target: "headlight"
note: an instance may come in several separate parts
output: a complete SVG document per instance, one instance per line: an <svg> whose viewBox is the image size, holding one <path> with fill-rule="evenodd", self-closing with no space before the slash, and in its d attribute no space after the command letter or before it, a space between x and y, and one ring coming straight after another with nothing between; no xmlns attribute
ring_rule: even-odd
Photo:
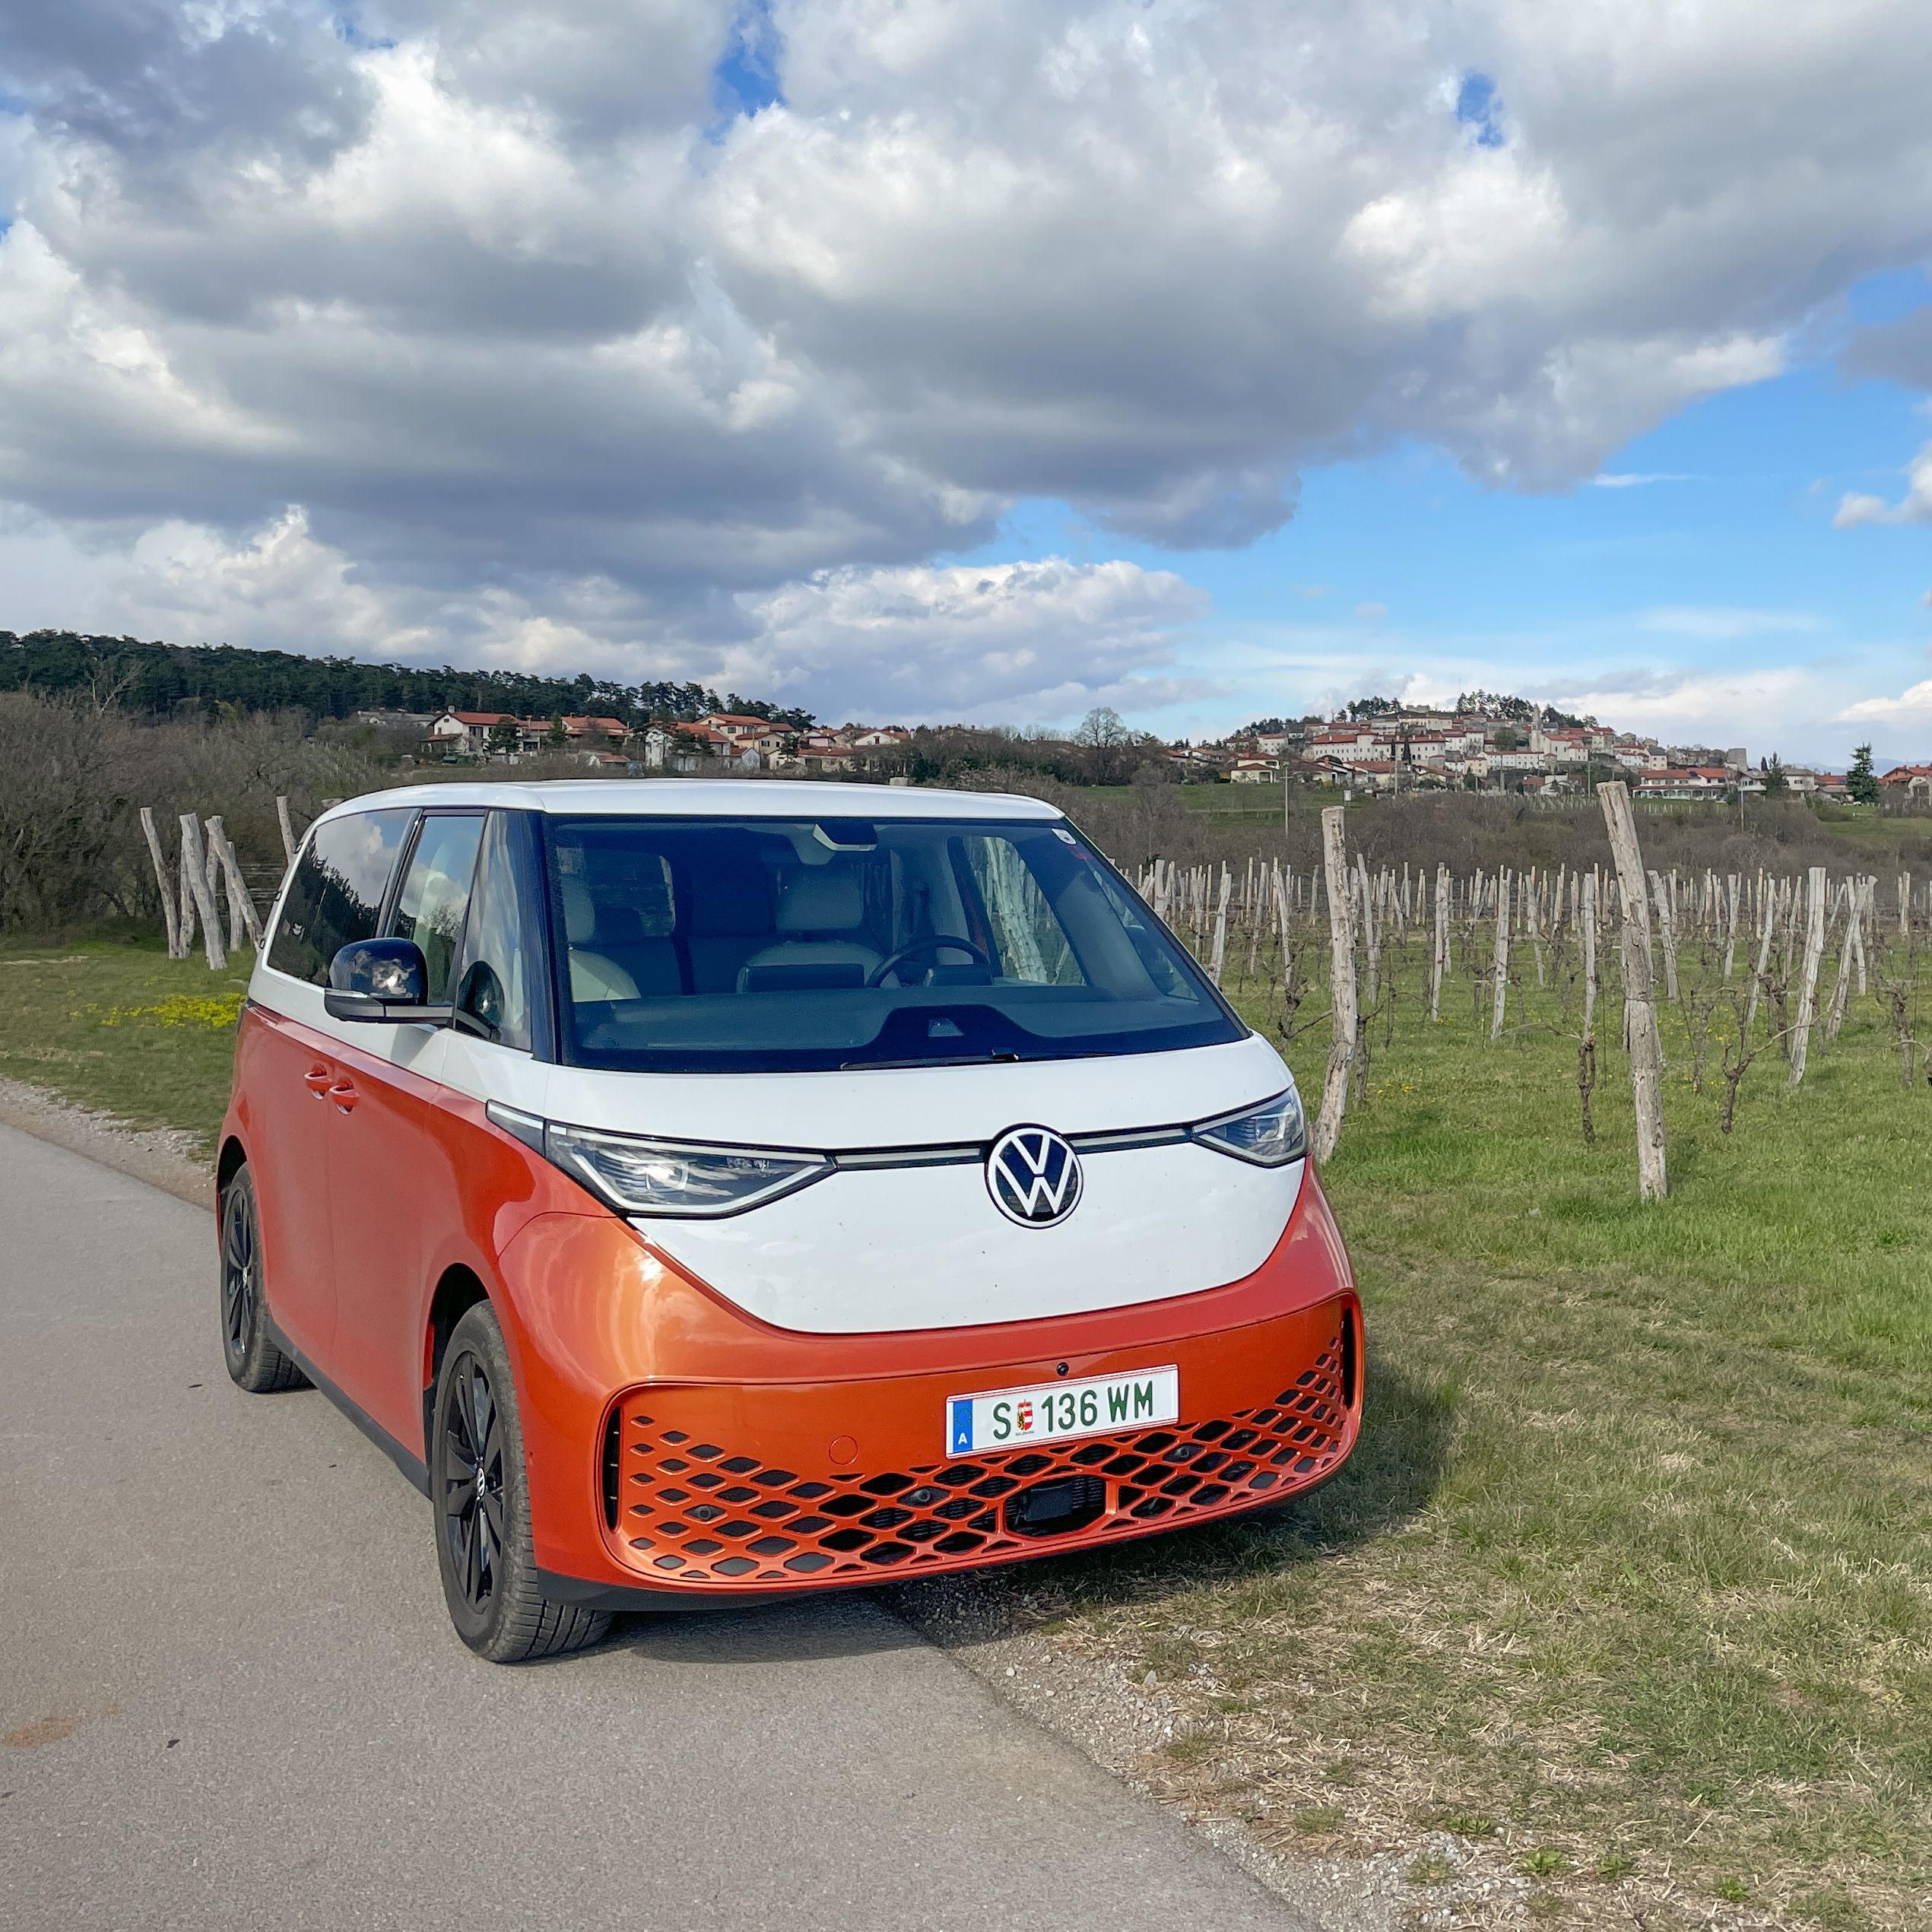
<svg viewBox="0 0 1932 1932"><path fill-rule="evenodd" d="M830 1158L814 1153L687 1144L547 1123L544 1150L550 1160L626 1215L719 1217L741 1212L801 1188L835 1171Z"/></svg>
<svg viewBox="0 0 1932 1932"><path fill-rule="evenodd" d="M1198 1125L1193 1130L1193 1138L1221 1152L1264 1167L1277 1168L1304 1157L1306 1148L1305 1119L1299 1093L1293 1087L1259 1106L1236 1115Z"/></svg>

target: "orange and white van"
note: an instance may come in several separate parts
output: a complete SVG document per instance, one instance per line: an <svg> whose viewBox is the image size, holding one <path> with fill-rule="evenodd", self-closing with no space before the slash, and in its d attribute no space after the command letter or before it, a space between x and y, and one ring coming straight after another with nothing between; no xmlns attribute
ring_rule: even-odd
<svg viewBox="0 0 1932 1932"><path fill-rule="evenodd" d="M612 1612L878 1583L1106 1544L1277 1502L1334 1472L1353 1446L1362 1405L1362 1320L1343 1244L1305 1156L1302 1106L1275 1048L1245 1026L1140 899L1057 810L1026 798L777 782L668 781L429 785L348 801L316 821L284 886L243 1013L219 1166L222 1340L231 1375L254 1391L315 1382L377 1440L429 1497L448 1606L464 1641L498 1661L552 1653L594 1639Z"/></svg>

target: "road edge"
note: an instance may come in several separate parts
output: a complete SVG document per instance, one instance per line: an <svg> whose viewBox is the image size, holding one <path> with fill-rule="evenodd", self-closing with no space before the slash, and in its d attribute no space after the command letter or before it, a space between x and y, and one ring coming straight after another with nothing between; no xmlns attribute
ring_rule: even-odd
<svg viewBox="0 0 1932 1932"><path fill-rule="evenodd" d="M0 1123L66 1150L211 1212L216 1203L211 1166L197 1154L193 1136L178 1128L140 1129L108 1113L88 1109L16 1079L0 1077Z"/></svg>

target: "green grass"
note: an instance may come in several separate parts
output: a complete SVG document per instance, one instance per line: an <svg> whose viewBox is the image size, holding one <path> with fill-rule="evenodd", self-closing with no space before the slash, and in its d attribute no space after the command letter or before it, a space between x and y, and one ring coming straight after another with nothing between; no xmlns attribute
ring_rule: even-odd
<svg viewBox="0 0 1932 1932"><path fill-rule="evenodd" d="M254 956L245 951L224 973L211 972L198 951L191 960L170 961L158 940L89 937L52 947L0 947L0 1073L139 1126L186 1128L202 1151L211 1153L229 1092L237 1013Z"/></svg>

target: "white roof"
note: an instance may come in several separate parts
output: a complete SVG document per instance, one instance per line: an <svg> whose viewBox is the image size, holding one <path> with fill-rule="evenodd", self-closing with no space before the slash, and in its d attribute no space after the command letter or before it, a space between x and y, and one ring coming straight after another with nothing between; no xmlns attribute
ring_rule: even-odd
<svg viewBox="0 0 1932 1932"><path fill-rule="evenodd" d="M624 780L588 779L536 783L455 782L400 787L343 801L320 816L328 819L353 811L408 807L491 806L569 814L714 817L1055 820L1062 816L1056 807L1028 796L938 788L726 779Z"/></svg>

